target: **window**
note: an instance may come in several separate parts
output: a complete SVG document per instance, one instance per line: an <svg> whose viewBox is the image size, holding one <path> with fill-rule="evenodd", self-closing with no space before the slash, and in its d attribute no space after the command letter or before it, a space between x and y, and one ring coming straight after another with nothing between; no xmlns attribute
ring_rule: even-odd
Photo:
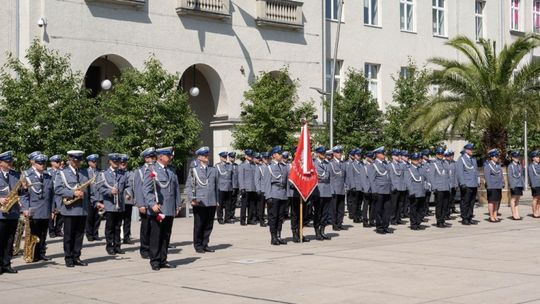
<svg viewBox="0 0 540 304"><path fill-rule="evenodd" d="M364 0L364 24L376 26L379 26L379 17L378 10L379 12L378 4L378 0Z"/></svg>
<svg viewBox="0 0 540 304"><path fill-rule="evenodd" d="M483 1L475 1L475 33L476 41L478 41L482 38L484 38L484 26L483 21L484 23L484 17L483 15L485 2Z"/></svg>
<svg viewBox="0 0 540 304"><path fill-rule="evenodd" d="M535 0L533 3L533 31L536 33L540 33L540 0Z"/></svg>
<svg viewBox="0 0 540 304"><path fill-rule="evenodd" d="M409 67L401 67L400 70L400 77L403 78L408 78L409 76Z"/></svg>
<svg viewBox="0 0 540 304"><path fill-rule="evenodd" d="M379 86L378 73L380 69L380 65L368 63L365 63L364 74L365 72L365 77L368 82L368 88L374 98L377 100L379 99Z"/></svg>
<svg viewBox="0 0 540 304"><path fill-rule="evenodd" d="M521 16L521 8L522 10L521 0L511 0L511 12L510 16L511 20L511 30L518 31L522 31L522 24L523 22Z"/></svg>
<svg viewBox="0 0 540 304"><path fill-rule="evenodd" d="M334 79L334 87L336 92L339 92L341 88L341 72L343 64L343 60L338 59L336 62L336 71ZM331 79L333 63L333 59L328 59L326 63L326 91L329 92L331 91Z"/></svg>
<svg viewBox="0 0 540 304"><path fill-rule="evenodd" d="M433 21L433 34L437 36L446 36L445 15L445 0L432 0L432 11L433 17L432 15Z"/></svg>
<svg viewBox="0 0 540 304"><path fill-rule="evenodd" d="M341 4L341 0L326 0L326 19L336 21L338 20L339 8ZM344 11L343 13L344 7L342 11L341 21L343 21L344 20L343 15Z"/></svg>
<svg viewBox="0 0 540 304"><path fill-rule="evenodd" d="M414 0L400 0L400 29L404 31L415 31L414 24Z"/></svg>

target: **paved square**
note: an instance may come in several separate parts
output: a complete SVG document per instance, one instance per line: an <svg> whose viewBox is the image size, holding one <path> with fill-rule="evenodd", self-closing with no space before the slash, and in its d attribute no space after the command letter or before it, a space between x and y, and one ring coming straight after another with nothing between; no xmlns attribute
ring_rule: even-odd
<svg viewBox="0 0 540 304"><path fill-rule="evenodd" d="M540 221L527 216L521 221L508 220L509 208L502 206L504 221L494 224L483 221L487 208L476 208L476 218L482 220L478 226L463 226L456 220L450 221L455 225L447 230L431 226L434 217L430 217L430 227L424 231L412 231L405 226L399 226L393 235L378 235L356 223L349 231L332 232L332 241L312 241L308 243L270 246L268 229L257 226L216 225L210 243L218 250L214 253L196 254L191 244L192 219L175 219L172 241L178 248L170 250L169 260L179 268L151 271L148 261L140 258L137 245L125 245L126 255L115 257L106 255L104 241L85 243L82 258L90 263L88 267L65 268L63 261L61 239L50 239L48 255L55 259L47 263L24 264L20 256L13 263L19 275L0 275L0 303L266 303L540 303ZM530 206L521 206L521 215L530 213ZM284 236L291 236L288 221L284 228ZM313 235L313 228L306 228L306 235ZM133 228L137 237L138 223L134 223Z"/></svg>

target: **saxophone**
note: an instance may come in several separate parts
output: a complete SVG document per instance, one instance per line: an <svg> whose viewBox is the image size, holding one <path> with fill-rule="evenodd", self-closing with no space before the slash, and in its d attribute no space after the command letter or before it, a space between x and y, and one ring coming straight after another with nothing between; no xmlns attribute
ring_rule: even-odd
<svg viewBox="0 0 540 304"><path fill-rule="evenodd" d="M26 263L30 263L34 261L34 257L35 249L36 246L40 241L39 237L36 236L31 234L30 223L29 221L29 217L24 217L25 228L24 229L25 238L24 243L23 258Z"/></svg>
<svg viewBox="0 0 540 304"><path fill-rule="evenodd" d="M16 203L19 203L19 191L23 185L24 177L22 174L21 175L15 186L11 189L6 198L6 200L4 204L0 204L0 212L5 213L9 213L10 211Z"/></svg>
<svg viewBox="0 0 540 304"><path fill-rule="evenodd" d="M24 230L25 222L22 218L19 218L15 234L15 237L13 245L13 256L14 256L18 255L20 251L20 247L23 234Z"/></svg>
<svg viewBox="0 0 540 304"><path fill-rule="evenodd" d="M89 187L89 186L95 182L96 177L94 175L93 177L84 183L78 186L73 190L76 191L82 191ZM63 198L63 203L65 206L69 206L76 202L80 200L82 198Z"/></svg>

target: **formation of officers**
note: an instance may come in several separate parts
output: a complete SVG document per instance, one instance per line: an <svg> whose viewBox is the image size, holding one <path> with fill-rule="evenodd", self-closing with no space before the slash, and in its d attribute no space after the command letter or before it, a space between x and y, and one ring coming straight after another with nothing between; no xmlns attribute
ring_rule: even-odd
<svg viewBox="0 0 540 304"><path fill-rule="evenodd" d="M349 218L365 227L374 227L378 234L394 233L390 226L404 224L403 218L409 218L411 230L420 230L427 227L421 224L428 221L430 196L434 194L436 227L445 228L452 226L448 222L459 204L462 225L474 225L478 223L474 218L474 205L480 181L477 162L473 155L474 146L468 143L456 160L453 151L436 148L432 159L428 150L411 154L402 150L391 150L388 154L383 147L370 151L351 149L346 160L341 145L328 150L321 146L314 149L314 164L318 178L318 185L305 203L288 179L291 154L277 145L268 152L257 153L250 149L244 150L245 158L238 165L235 152L219 152L220 161L213 166L209 162L209 147L203 147L195 151L196 159L190 163L186 186L188 202L192 206L194 218L193 245L197 253L214 252L209 243L215 217L220 224L235 223L236 200L240 200L240 224L269 227L271 245L284 245L288 243L281 237L284 219L290 217L293 242L310 241L302 235L301 226L313 224L316 240L330 240L325 230L328 225L335 231L348 229L343 225L346 206ZM0 153L0 206L5 204L15 190L20 202L6 212L0 212L0 273L16 273L11 264L16 229L21 215L29 220L31 234L40 238L34 253L34 261L51 260L46 255L46 237L63 237L64 258L66 267L87 266L81 257L84 234L90 242L99 239L98 231L101 218L105 218L106 251L109 255L124 254L121 244L132 244L130 233L132 207L138 208L141 220L140 231L140 254L143 259L149 259L151 269L174 268L167 259L174 219L181 207L180 187L177 175L170 165L174 153L172 147L158 149L149 148L140 153L145 163L129 172L127 168L128 155L113 153L108 155L108 168L102 171L96 167L100 156L93 154L86 157L88 168L81 168L84 152L75 150L67 152L68 162L64 164L61 156L55 155L49 158L37 150L27 156L31 167L21 173L12 169L13 152ZM500 151L494 149L489 151L483 166L488 202L489 222L500 222L499 211L504 183ZM517 152L510 152L511 162L508 166L508 178L511 195L512 220L521 220L517 208L525 183L521 155ZM532 216L540 219L540 152L536 150L530 153L532 161L527 169L533 197Z"/></svg>

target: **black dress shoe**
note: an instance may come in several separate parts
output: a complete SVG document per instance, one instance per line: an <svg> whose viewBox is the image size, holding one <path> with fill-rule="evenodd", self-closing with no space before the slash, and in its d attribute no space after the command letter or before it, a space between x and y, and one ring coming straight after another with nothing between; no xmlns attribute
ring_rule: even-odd
<svg viewBox="0 0 540 304"><path fill-rule="evenodd" d="M115 255L116 254L114 250L106 250L108 255Z"/></svg>
<svg viewBox="0 0 540 304"><path fill-rule="evenodd" d="M159 265L151 265L152 270L155 271L159 271L160 269Z"/></svg>
<svg viewBox="0 0 540 304"><path fill-rule="evenodd" d="M206 252L212 253L216 251L215 250L209 247L205 247L203 250Z"/></svg>
<svg viewBox="0 0 540 304"><path fill-rule="evenodd" d="M5 273L14 274L18 273L18 271L14 269L10 266L6 266L8 267L3 267L3 272Z"/></svg>
<svg viewBox="0 0 540 304"><path fill-rule="evenodd" d="M93 242L96 240L92 237L87 237L87 239L89 242Z"/></svg>
<svg viewBox="0 0 540 304"><path fill-rule="evenodd" d="M174 245L170 244L168 245L168 249L173 249L178 248Z"/></svg>
<svg viewBox="0 0 540 304"><path fill-rule="evenodd" d="M176 266L171 264L167 262L160 264L160 266L158 267L163 268L168 268L172 269L177 267Z"/></svg>
<svg viewBox="0 0 540 304"><path fill-rule="evenodd" d="M243 226L247 226L247 224L245 222L241 222L240 225Z"/></svg>
<svg viewBox="0 0 540 304"><path fill-rule="evenodd" d="M385 230L383 229L376 229L376 233L379 234L386 234Z"/></svg>
<svg viewBox="0 0 540 304"><path fill-rule="evenodd" d="M149 255L145 254L141 254L141 258L144 259L149 259Z"/></svg>
<svg viewBox="0 0 540 304"><path fill-rule="evenodd" d="M50 261L52 259L44 255L40 255L38 258L38 260L46 261Z"/></svg>
<svg viewBox="0 0 540 304"><path fill-rule="evenodd" d="M343 226L344 225L338 225L338 227L340 230L344 230L344 231L348 230L348 228Z"/></svg>
<svg viewBox="0 0 540 304"><path fill-rule="evenodd" d="M389 234L393 234L393 230L389 229L390 228L386 228L385 227L384 232Z"/></svg>
<svg viewBox="0 0 540 304"><path fill-rule="evenodd" d="M227 220L223 222L226 224L232 224L235 222L232 220Z"/></svg>
<svg viewBox="0 0 540 304"><path fill-rule="evenodd" d="M123 240L123 244L127 244L131 245L135 243L130 239L128 238Z"/></svg>
<svg viewBox="0 0 540 304"><path fill-rule="evenodd" d="M367 222L363 222L363 227L365 228L369 228L370 226L371 225Z"/></svg>
<svg viewBox="0 0 540 304"><path fill-rule="evenodd" d="M83 261L79 259L75 259L73 262L74 265L79 266L88 266L88 263Z"/></svg>
<svg viewBox="0 0 540 304"><path fill-rule="evenodd" d="M418 226L411 226L410 229L413 230L419 230Z"/></svg>
<svg viewBox="0 0 540 304"><path fill-rule="evenodd" d="M206 251L203 249L199 249L201 248L194 250L198 253L204 254Z"/></svg>
<svg viewBox="0 0 540 304"><path fill-rule="evenodd" d="M124 254L127 253L123 250L119 249L115 249L115 251L114 252L118 254Z"/></svg>
<svg viewBox="0 0 540 304"><path fill-rule="evenodd" d="M332 227L333 231L340 231L339 227L337 225L333 225Z"/></svg>
<svg viewBox="0 0 540 304"><path fill-rule="evenodd" d="M56 234L50 233L49 234L49 238L55 238L58 236Z"/></svg>
<svg viewBox="0 0 540 304"><path fill-rule="evenodd" d="M474 220L469 220L469 223L472 225L477 225L478 223L478 221Z"/></svg>
<svg viewBox="0 0 540 304"><path fill-rule="evenodd" d="M471 225L471 222L469 220L463 219L462 221L462 225Z"/></svg>
<svg viewBox="0 0 540 304"><path fill-rule="evenodd" d="M260 225L260 227L267 227L267 224L265 222L261 222Z"/></svg>
<svg viewBox="0 0 540 304"><path fill-rule="evenodd" d="M63 232L59 232L55 234L57 235L55 236L59 237L63 237L64 236Z"/></svg>
<svg viewBox="0 0 540 304"><path fill-rule="evenodd" d="M75 266L74 262L72 261L66 261L65 263L66 267L67 267L71 268Z"/></svg>

